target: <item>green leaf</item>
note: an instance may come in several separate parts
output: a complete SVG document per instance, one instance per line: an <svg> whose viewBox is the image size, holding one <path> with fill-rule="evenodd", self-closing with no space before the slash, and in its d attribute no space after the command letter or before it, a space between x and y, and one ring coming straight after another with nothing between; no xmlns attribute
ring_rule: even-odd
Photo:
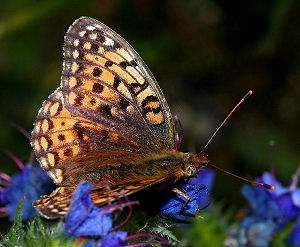
<svg viewBox="0 0 300 247"><path fill-rule="evenodd" d="M228 221L230 218L231 212L229 211L223 212L222 208L222 204L216 204L206 209L197 212L193 220L192 224L188 224L183 227L178 227L176 235L178 235L181 241L179 246L196 246L198 247L223 246L223 242L225 238L225 233L228 226Z"/></svg>
<svg viewBox="0 0 300 247"><path fill-rule="evenodd" d="M14 221L13 225L10 230L7 236L10 240L17 243L20 239L24 233L22 221L22 205L24 198L21 198L19 202L16 209Z"/></svg>
<svg viewBox="0 0 300 247"><path fill-rule="evenodd" d="M167 228L163 226L159 225L157 227L153 227L152 230L152 231L158 235L162 235L176 242L180 242L179 241L173 233Z"/></svg>
<svg viewBox="0 0 300 247"><path fill-rule="evenodd" d="M294 224L287 224L289 225L285 226L282 232L278 234L275 234L274 238L272 242L272 247L283 247L287 246L287 244L286 240L291 232L292 226Z"/></svg>

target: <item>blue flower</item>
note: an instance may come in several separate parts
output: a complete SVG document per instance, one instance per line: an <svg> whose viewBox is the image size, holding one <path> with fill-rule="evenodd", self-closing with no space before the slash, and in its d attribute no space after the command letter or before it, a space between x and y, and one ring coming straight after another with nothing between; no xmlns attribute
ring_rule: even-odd
<svg viewBox="0 0 300 247"><path fill-rule="evenodd" d="M127 232L123 231L116 231L118 232L111 233L102 240L102 246L108 247L112 247L125 246L124 242L127 236Z"/></svg>
<svg viewBox="0 0 300 247"><path fill-rule="evenodd" d="M194 215L197 210L204 208L208 205L210 201L209 192L212 187L213 182L214 178L214 174L209 168L205 168L198 173L197 177L189 179L187 183L181 185L178 189L185 194L190 197L190 200L182 210L182 206L187 202L186 198L178 194L173 192L172 196L168 199L160 209L160 214L167 214L171 215L177 219L182 220L187 220L186 215Z"/></svg>
<svg viewBox="0 0 300 247"><path fill-rule="evenodd" d="M88 242L81 246L82 247L99 247L97 246L106 247L118 247L125 246L127 245L123 242L125 241L127 236L127 232L123 231L119 231L111 233L102 239L97 241L93 240L88 241Z"/></svg>
<svg viewBox="0 0 300 247"><path fill-rule="evenodd" d="M224 246L227 247L234 247L232 246L239 247L245 247L249 246L258 247L268 247L270 244L273 238L276 226L276 224L271 220L267 220L263 221L256 221L252 223L249 227L250 228L245 228L241 227L240 229L236 229L229 233L229 236L227 236L225 241L224 242Z"/></svg>
<svg viewBox="0 0 300 247"><path fill-rule="evenodd" d="M256 223L252 224L248 230L248 238L250 243L247 244L250 246L254 246L265 247L269 246L269 245L273 238L274 232L276 228L276 224L271 220L265 220L267 221L254 222Z"/></svg>
<svg viewBox="0 0 300 247"><path fill-rule="evenodd" d="M72 201L70 205L70 209L66 218L65 224L64 228L70 236L106 236L112 227L112 212L104 212L103 208L95 207L91 199L90 193L92 189L92 186L90 182L82 182L78 187L73 196Z"/></svg>
<svg viewBox="0 0 300 247"><path fill-rule="evenodd" d="M203 185L193 185L185 184L178 188L181 191L191 198L188 204L184 207L184 208L180 215L179 213L181 210L183 204L188 200L182 196L177 193L174 193L174 196L168 200L166 202L160 209L161 214L170 214L174 215L175 218L183 220L187 218L182 214L194 215L195 213L198 209L198 200L201 203L208 198L208 192L207 188Z"/></svg>
<svg viewBox="0 0 300 247"><path fill-rule="evenodd" d="M289 187L285 187L280 184L272 173L265 172L262 177L256 179L257 182L266 183L275 186L275 190L269 190L262 187L261 186L253 187L247 185L242 188L242 193L250 203L251 209L248 211L247 216L243 221L239 230L240 231L245 232L245 236L247 237L247 244L253 246L268 246L270 245L275 233L280 233L284 227L298 217L298 219L288 239L289 243L300 247L300 190L297 186L298 178L300 174L300 169L299 167Z"/></svg>
<svg viewBox="0 0 300 247"><path fill-rule="evenodd" d="M295 218L300 211L299 202L299 195L298 190L292 190L288 188L283 187L275 178L272 174L268 173L264 173L263 177L258 179L256 181L270 184L275 186L275 191L269 190L259 186L255 188L248 186L243 187L242 191L243 195L247 198L250 203L252 209L249 213L248 217L243 222L244 227L248 227L250 221L263 220L272 219L276 223L277 227L276 231L281 231L282 227Z"/></svg>
<svg viewBox="0 0 300 247"><path fill-rule="evenodd" d="M123 231L113 231L126 223L129 219L131 212L125 221L117 227L112 228L113 223L112 216L114 210L124 208L124 206L129 205L131 211L131 206L133 202L122 203L118 202L115 204L109 205L105 207L99 208L94 205L91 199L91 194L92 186L90 182L82 182L78 187L74 193L68 214L66 218L64 229L69 236L74 237L84 236L89 238L90 240L83 245L85 247L117 247L126 246L125 241L131 239L142 237L150 237L158 241L155 242L142 242L135 246L143 246L153 244L170 244L171 242L153 234L145 233L138 234L127 237L127 232ZM102 237L100 241L98 237Z"/></svg>
<svg viewBox="0 0 300 247"><path fill-rule="evenodd" d="M10 215L10 220L13 221L17 205L20 199L24 198L22 206L22 219L25 220L36 216L36 212L32 205L33 202L38 199L41 195L45 194L49 194L54 188L54 184L45 172L39 167L34 167L30 162L25 166L24 166L21 173L18 173L10 177L7 185L0 194L0 200L5 206L5 213ZM3 173L2 175L2 181L3 179Z"/></svg>
<svg viewBox="0 0 300 247"><path fill-rule="evenodd" d="M188 183L189 184L193 185L194 184L201 184L206 186L209 192L210 191L211 191L214 181L215 175L213 171L209 168L207 167L203 167L197 175L198 176L189 178Z"/></svg>

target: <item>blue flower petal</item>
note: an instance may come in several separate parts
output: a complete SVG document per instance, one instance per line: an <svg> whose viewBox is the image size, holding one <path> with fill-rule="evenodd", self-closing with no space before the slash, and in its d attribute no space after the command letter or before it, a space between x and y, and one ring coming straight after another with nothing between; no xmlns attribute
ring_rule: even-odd
<svg viewBox="0 0 300 247"><path fill-rule="evenodd" d="M187 214L194 215L198 208L198 203L203 204L203 201L207 202L210 200L208 199L203 199L208 197L208 190L206 186L197 184L198 185L195 185L185 184L178 188L180 190L191 198L189 202L185 207L183 211L184 214ZM160 210L160 213L165 214L172 214L175 218L180 219L186 219L186 217L178 214L181 210L182 206L186 201L186 199L176 193L174 193L172 198L169 199L163 206ZM199 206L203 207L203 205Z"/></svg>
<svg viewBox="0 0 300 247"><path fill-rule="evenodd" d="M296 223L293 228L291 233L288 239L289 243L294 246L300 246L300 214L297 219Z"/></svg>
<svg viewBox="0 0 300 247"><path fill-rule="evenodd" d="M102 245L100 246L107 247L116 247L125 246L125 244L124 242L127 236L127 232L123 231L119 231L111 233L105 237L102 241Z"/></svg>
<svg viewBox="0 0 300 247"><path fill-rule="evenodd" d="M1 202L5 205L7 211L10 215L10 220L13 221L16 208L18 203L21 198L24 198L22 209L22 219L25 220L33 217L36 215L36 211L32 206L33 201L37 200L41 195L45 194L49 194L54 188L54 184L45 172L39 167L34 167L29 163L23 168L22 172L11 176L11 183L0 195Z"/></svg>
<svg viewBox="0 0 300 247"><path fill-rule="evenodd" d="M126 240L127 236L127 232L123 231L116 231L118 232L113 232L106 236L102 239L97 241L93 240L88 241L88 242L81 246L82 247L120 247L125 246L127 245L123 242Z"/></svg>
<svg viewBox="0 0 300 247"><path fill-rule="evenodd" d="M292 193L292 198L294 205L298 207L299 209L300 207L300 188L298 188L293 192Z"/></svg>
<svg viewBox="0 0 300 247"><path fill-rule="evenodd" d="M292 220L296 217L299 212L299 210L298 208L294 206L293 201L290 194L285 194L279 197L278 196L277 202L279 206L280 213L280 217L278 221L279 225L279 227L283 227L284 225Z"/></svg>
<svg viewBox="0 0 300 247"><path fill-rule="evenodd" d="M90 193L92 188L91 182L82 182L78 187L73 196L69 212L66 218L65 226L65 230L72 236L103 236L107 235L109 231L112 227L111 213L103 213L101 208L95 207L91 199Z"/></svg>
<svg viewBox="0 0 300 247"><path fill-rule="evenodd" d="M279 217L280 215L279 205L278 204L275 197L272 196L267 189L260 187L252 188L254 187L248 186L244 186L242 189L242 193L247 199L250 203L252 210L254 218L255 217L258 219L265 219Z"/></svg>
<svg viewBox="0 0 300 247"><path fill-rule="evenodd" d="M273 175L274 174L268 173L270 172L265 172L262 177L262 182L267 184L275 186L275 190L270 190L270 193L277 195L279 195L278 196L283 194L289 192L289 189L281 185L281 183L279 183Z"/></svg>
<svg viewBox="0 0 300 247"><path fill-rule="evenodd" d="M212 186L214 182L215 175L213 171L209 168L207 167L203 167L197 175L196 177L193 177L188 180L188 184L192 185L199 184L205 185L207 187L208 191L211 191Z"/></svg>
<svg viewBox="0 0 300 247"><path fill-rule="evenodd" d="M251 246L268 247L270 244L272 240L276 229L276 225L272 220L268 220L268 221L257 222L251 225L251 226L248 231L248 238Z"/></svg>
<svg viewBox="0 0 300 247"><path fill-rule="evenodd" d="M284 187L276 180L272 174L268 173L264 173L263 177L257 179L257 181L266 183L276 186L275 191L269 190L259 186L255 187L246 186L242 188L242 192L249 202L251 206L246 218L242 221L241 227L247 229L250 238L252 233L254 237L251 243L254 246L269 246L275 232L281 232L284 227L298 216L297 222L288 240L293 244L300 247L300 215L299 217L300 209L300 189L294 188L293 190Z"/></svg>

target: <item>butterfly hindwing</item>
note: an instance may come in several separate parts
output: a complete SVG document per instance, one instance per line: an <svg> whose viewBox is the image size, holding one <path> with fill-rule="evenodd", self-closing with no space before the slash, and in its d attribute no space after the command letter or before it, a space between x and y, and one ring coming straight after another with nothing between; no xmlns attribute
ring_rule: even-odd
<svg viewBox="0 0 300 247"><path fill-rule="evenodd" d="M93 188L91 192L91 198L93 202L96 206L100 207L106 204L115 202L117 199L118 201L126 195L127 196L140 190L152 185L169 179L169 177L154 177L133 182L120 186L118 185L108 186L108 183L104 182L96 184ZM34 202L33 205L39 212L43 216L47 218L64 218L68 213L73 194L74 194L76 187L59 187L49 195L44 195L40 197L40 199Z"/></svg>

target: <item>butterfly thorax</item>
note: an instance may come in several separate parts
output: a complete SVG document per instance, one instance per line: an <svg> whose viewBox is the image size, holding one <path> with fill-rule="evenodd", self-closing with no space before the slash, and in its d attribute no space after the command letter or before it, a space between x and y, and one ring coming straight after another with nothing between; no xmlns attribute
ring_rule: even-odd
<svg viewBox="0 0 300 247"><path fill-rule="evenodd" d="M182 171L182 177L188 177L195 176L203 167L207 165L209 161L206 155L204 154L200 155L196 155L188 152L189 153L184 153L185 160L184 164L184 168Z"/></svg>
<svg viewBox="0 0 300 247"><path fill-rule="evenodd" d="M187 153L179 152L176 150L165 151L165 152L155 153L138 161L136 165L149 169L147 169L142 172L147 173L151 173L151 175L158 175L156 176L167 174L169 173L174 178L177 180L183 177L187 177L194 176L209 162L206 155L202 155L198 156L192 153Z"/></svg>

